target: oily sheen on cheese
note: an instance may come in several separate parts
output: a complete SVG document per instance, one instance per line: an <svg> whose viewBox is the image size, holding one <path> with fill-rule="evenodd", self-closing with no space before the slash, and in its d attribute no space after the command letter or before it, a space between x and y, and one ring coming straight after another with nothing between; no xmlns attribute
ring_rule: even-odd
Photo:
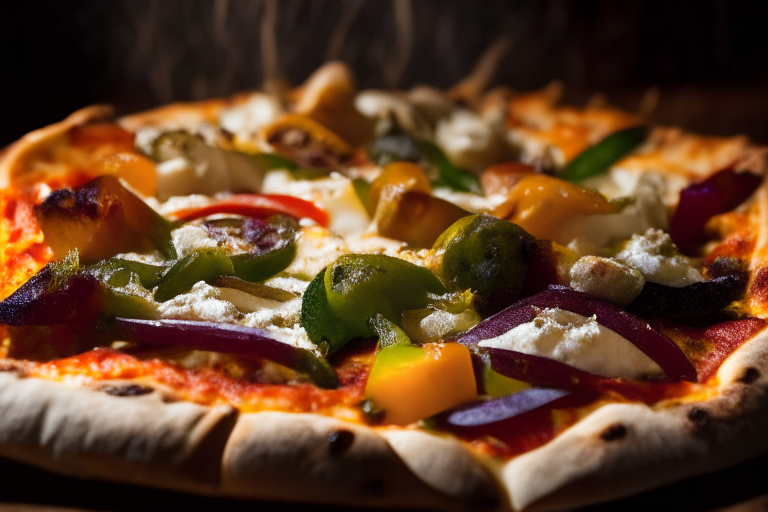
<svg viewBox="0 0 768 512"><path fill-rule="evenodd" d="M595 317L587 318L575 313L555 308L547 308L531 321L520 325L497 337L481 341L480 346L505 349L553 359L588 372L608 377L637 378L643 376L657 376L663 374L662 368L630 342L611 330L597 323Z"/></svg>

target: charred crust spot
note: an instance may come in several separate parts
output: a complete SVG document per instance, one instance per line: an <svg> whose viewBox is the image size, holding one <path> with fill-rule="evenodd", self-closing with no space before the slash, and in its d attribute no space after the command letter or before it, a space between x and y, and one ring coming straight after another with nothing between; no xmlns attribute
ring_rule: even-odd
<svg viewBox="0 0 768 512"><path fill-rule="evenodd" d="M155 390L151 387L134 384L127 384L123 385L109 385L102 388L101 390L106 393L113 396L128 397L145 395L153 392Z"/></svg>
<svg viewBox="0 0 768 512"><path fill-rule="evenodd" d="M354 434L350 431L341 429L332 432L328 435L329 449L329 453L331 456L336 457L343 455L350 448L354 441Z"/></svg>
<svg viewBox="0 0 768 512"><path fill-rule="evenodd" d="M744 372L741 378L737 379L742 383L747 384L751 384L757 380L760 376L760 372L754 367L748 367Z"/></svg>
<svg viewBox="0 0 768 512"><path fill-rule="evenodd" d="M618 440L626 437L628 432L627 427L622 424L617 423L609 426L603 430L600 434L600 438L604 441L609 442Z"/></svg>
<svg viewBox="0 0 768 512"><path fill-rule="evenodd" d="M366 492L370 494L379 496L385 494L385 486L383 481L376 479L367 481L363 484L363 488Z"/></svg>
<svg viewBox="0 0 768 512"><path fill-rule="evenodd" d="M20 364L8 361L0 361L0 373L12 373L20 377L26 377L27 373L26 369L21 366Z"/></svg>
<svg viewBox="0 0 768 512"><path fill-rule="evenodd" d="M692 408L688 411L687 416L688 420L692 423L696 430L703 430L707 428L711 425L711 417L710 413L706 410L697 406Z"/></svg>

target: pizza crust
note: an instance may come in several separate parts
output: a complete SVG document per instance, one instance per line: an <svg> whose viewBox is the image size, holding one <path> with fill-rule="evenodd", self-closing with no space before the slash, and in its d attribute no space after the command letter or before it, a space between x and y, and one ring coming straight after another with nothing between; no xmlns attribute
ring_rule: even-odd
<svg viewBox="0 0 768 512"><path fill-rule="evenodd" d="M717 396L707 400L658 409L636 404L612 404L603 406L544 446L510 461L499 473L508 490L515 509L536 511L557 510L618 498L683 479L723 468L768 451L768 438L764 434L768 429L768 331L764 330L734 353L718 371L720 383Z"/></svg>
<svg viewBox="0 0 768 512"><path fill-rule="evenodd" d="M236 410L228 406L207 407L187 402L166 403L158 392L135 396L115 396L88 388L35 378L24 378L8 371L0 374L0 455L76 477L108 480L208 494L217 492L220 475L220 462L224 447L237 416Z"/></svg>
<svg viewBox="0 0 768 512"><path fill-rule="evenodd" d="M379 433L371 428L313 414L294 414L278 412L262 412L240 416L224 453L222 479L222 493L241 498L341 504L356 506L414 507L447 510L478 510L478 499L490 496L486 501L494 505L499 505L498 492L491 476L454 440L454 446L435 446L435 437L416 431L395 431ZM452 490L447 485L435 486L429 470L425 473L411 463L414 457L433 460L439 464L453 462L459 465L441 467L448 470L454 483ZM403 450L387 436L388 432L401 436L413 434L417 443ZM444 451L435 451L434 448L450 448Z"/></svg>
<svg viewBox="0 0 768 512"><path fill-rule="evenodd" d="M0 156L0 190L9 187L13 179L22 174L28 169L27 160L35 157L38 150L45 150L46 145L50 144L66 134L72 128L93 122L113 118L115 109L109 105L93 105L75 111L62 121L28 133L16 142L5 148Z"/></svg>

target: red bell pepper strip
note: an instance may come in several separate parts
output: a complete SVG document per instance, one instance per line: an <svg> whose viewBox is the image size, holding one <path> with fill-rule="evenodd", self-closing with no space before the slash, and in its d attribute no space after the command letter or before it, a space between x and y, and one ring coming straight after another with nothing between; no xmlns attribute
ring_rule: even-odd
<svg viewBox="0 0 768 512"><path fill-rule="evenodd" d="M261 218L277 214L283 214L291 216L297 219L310 218L323 227L327 227L329 220L327 213L310 202L296 197L283 195L249 194L233 194L206 206L179 210L170 214L171 218L183 221L189 221L215 214L233 214Z"/></svg>

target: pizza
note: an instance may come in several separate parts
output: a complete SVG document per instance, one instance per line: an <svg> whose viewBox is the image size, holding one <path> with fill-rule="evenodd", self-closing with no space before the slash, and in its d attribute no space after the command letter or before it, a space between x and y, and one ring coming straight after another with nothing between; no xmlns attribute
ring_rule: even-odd
<svg viewBox="0 0 768 512"><path fill-rule="evenodd" d="M330 62L298 87L165 107L117 119L108 106L90 106L20 139L0 153L0 335L0 455L66 474L218 496L263 500L455 510L556 510L609 500L737 463L768 450L768 376L768 190L764 181L767 152L744 137L705 137L674 128L648 125L642 116L599 104L580 109L559 104L559 85L524 94L502 88L485 92L467 82L447 92L424 86L407 91L357 90L346 66Z"/></svg>

